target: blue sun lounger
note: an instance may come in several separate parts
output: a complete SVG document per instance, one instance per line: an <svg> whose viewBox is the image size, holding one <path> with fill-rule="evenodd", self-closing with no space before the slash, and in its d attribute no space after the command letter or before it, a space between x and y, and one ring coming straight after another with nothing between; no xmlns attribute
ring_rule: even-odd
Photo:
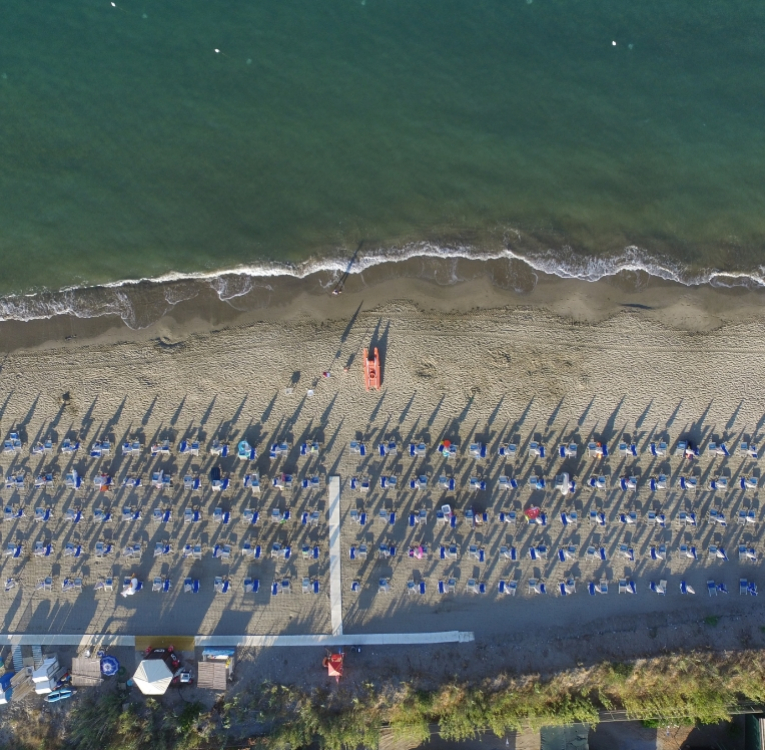
<svg viewBox="0 0 765 750"><path fill-rule="evenodd" d="M500 476L499 481L499 485L502 490L518 489L518 484L517 480L511 477L504 476Z"/></svg>
<svg viewBox="0 0 765 750"><path fill-rule="evenodd" d="M539 476L533 473L529 479L529 486L531 487L532 491L537 490L541 490L545 489L545 481L544 477Z"/></svg>
<svg viewBox="0 0 765 750"><path fill-rule="evenodd" d="M23 518L25 514L22 506L15 510L12 506L7 506L4 511L4 521L11 521Z"/></svg>
<svg viewBox="0 0 765 750"><path fill-rule="evenodd" d="M80 445L79 441L73 441L69 438L65 438L62 442L61 448L61 452L65 454L72 454L79 450Z"/></svg>
<svg viewBox="0 0 765 750"><path fill-rule="evenodd" d="M77 558L81 557L82 551L82 546L78 544L76 546L74 543L68 542L65 546L64 552L64 556L69 556Z"/></svg>
<svg viewBox="0 0 765 750"><path fill-rule="evenodd" d="M680 545L679 550L680 550L680 554L690 559L697 560L697 552L695 546L688 547L687 545Z"/></svg>
<svg viewBox="0 0 765 750"><path fill-rule="evenodd" d="M200 445L199 441L194 441L182 440L179 447L179 453L184 454L199 455Z"/></svg>
<svg viewBox="0 0 765 750"><path fill-rule="evenodd" d="M154 578L152 587L152 591L163 593L169 592L171 585L171 580L168 578L164 578L160 576Z"/></svg>
<svg viewBox="0 0 765 750"><path fill-rule="evenodd" d="M239 442L237 449L237 457L244 460L253 460L257 457L256 449L250 445L248 441L243 440Z"/></svg>
<svg viewBox="0 0 765 750"><path fill-rule="evenodd" d="M516 547L512 546L509 547L503 544L500 548L499 553L501 557L515 561L517 560L517 551Z"/></svg>
<svg viewBox="0 0 765 750"><path fill-rule="evenodd" d="M230 522L230 511L224 511L220 508L215 508L213 512L213 519L219 523L226 525Z"/></svg>
<svg viewBox="0 0 765 750"><path fill-rule="evenodd" d="M66 474L65 479L65 485L67 489L79 489L82 484L82 477L75 471Z"/></svg>

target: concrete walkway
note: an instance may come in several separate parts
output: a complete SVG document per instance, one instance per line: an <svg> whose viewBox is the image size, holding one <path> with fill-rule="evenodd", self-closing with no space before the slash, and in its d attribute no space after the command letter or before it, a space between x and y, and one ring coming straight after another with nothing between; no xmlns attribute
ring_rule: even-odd
<svg viewBox="0 0 765 750"><path fill-rule="evenodd" d="M331 612L331 627L333 636L342 636L343 632L342 611L342 585L341 562L340 488L341 484L339 476L334 475L329 478L329 501L328 505L329 545L330 596Z"/></svg>
<svg viewBox="0 0 765 750"><path fill-rule="evenodd" d="M279 647L321 646L335 647L349 645L408 645L470 642L474 640L473 632L451 631L424 633L336 635L267 635L195 636L196 647L242 647L249 648L274 646ZM91 647L96 646L135 646L136 637L127 635L97 634L84 635L72 634L42 635L37 634L5 634L0 637L0 643L12 645L71 646Z"/></svg>

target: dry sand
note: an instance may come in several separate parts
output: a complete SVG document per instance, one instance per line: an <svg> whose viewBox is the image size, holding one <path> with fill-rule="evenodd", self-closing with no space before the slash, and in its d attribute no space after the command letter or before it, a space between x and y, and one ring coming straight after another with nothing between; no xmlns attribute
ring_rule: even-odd
<svg viewBox="0 0 765 750"><path fill-rule="evenodd" d="M602 658L623 658L683 647L729 648L765 645L759 626L761 599L737 595L740 575L762 584L759 564L738 563L738 544L761 548L763 518L758 494L682 493L674 485L682 467L677 457L659 464L643 449L653 436L690 436L694 441L755 439L765 424L765 395L761 386L765 349L760 293L690 290L670 285L583 284L551 281L523 297L500 290L479 279L449 288L407 279L366 286L356 279L340 299L301 291L286 305L261 308L255 298L239 298L237 314L189 305L142 332L64 319L27 326L5 324L0 420L3 436L16 427L30 445L42 436L79 436L85 446L108 434L115 443L137 435L146 446L160 438L247 439L259 448L258 466L265 478L287 470L301 478L339 473L343 480L343 600L345 633L422 631L459 629L476 632L475 645L400 649L400 659L391 663L384 648L365 649L356 662L392 676L414 672L440 679L502 669L547 671ZM13 576L21 585L2 596L3 632L121 632L135 634L247 634L329 632L327 523L305 528L298 521L303 510L326 510L326 492L265 490L258 499L240 487L245 465L231 457L108 459L35 459L26 453L13 461L4 456L4 471L54 469L60 477L76 465L89 487L81 492L31 490L4 498L25 505L28 518L3 524L1 543L24 540L24 560L3 559L3 577ZM585 445L593 436L614 446L624 434L640 446L637 460L615 455L599 465L610 481L605 492L584 488L595 464L582 454L565 464L580 486L566 503L552 492L531 494L525 485L532 470L552 479L562 465L555 449L562 438ZM433 448L445 437L463 447L458 461L447 465L431 451L426 460L374 455L381 438L425 441ZM118 479L162 468L174 475L174 490L94 491L91 478L104 466ZM165 573L173 582L171 593L130 597L92 591L98 577L132 572L146 582ZM232 491L193 497L181 488L185 472L207 473L216 462L232 477ZM490 512L492 521L477 529L462 521L455 530L435 525L435 509L445 501L461 513L470 506ZM263 676L283 676L287 658L297 674L316 658L270 650L252 656ZM384 354L382 392L365 393L361 377L361 350L373 342ZM633 470L645 479L664 467L672 471L672 489L652 496L642 481L637 493L618 489L618 477ZM757 464L734 456L723 462L703 458L693 465L703 485L720 469L736 481ZM541 505L552 522L546 527L500 525L498 512L530 505ZM275 539L292 544L291 561L245 560L237 552L245 538L267 550ZM681 509L696 511L699 528L651 529L643 520L652 507L674 520ZM92 550L99 539L144 545L139 563L118 556L96 561ZM433 550L451 541L460 545L460 560L411 560L404 551L423 542ZM507 464L496 455L500 441L518 440L522 458ZM56 549L53 562L29 556L37 539L51 539ZM206 557L193 565L179 556L183 543L202 542ZM107 504L118 518L109 528L92 523L92 508ZM312 437L324 443L320 459L299 457L297 445ZM268 446L277 439L291 442L291 454L276 464L268 459ZM595 566L580 555L590 543L608 548L608 561ZM467 456L467 444L475 439L489 444L490 458L478 463ZM724 509L731 521L725 530L704 521L712 503ZM62 594L60 582L66 575L83 575L83 594ZM348 478L369 475L374 489L365 497L349 490ZM444 471L458 478L457 493L438 492L434 479ZM604 576L612 582L608 596L590 597L585 585ZM602 507L609 519L606 528L591 529L585 518L593 507ZM501 473L518 477L523 489L503 495L496 484ZM372 553L366 563L350 563L348 548L366 541ZM230 543L235 553L228 564L211 558L209 550L217 543ZM53 504L55 518L44 526L31 519L34 506ZM288 576L297 592L271 598L270 583ZM524 450L532 438L548 444L548 458L533 460ZM578 509L579 528L564 529L558 518L562 507ZM192 526L182 523L183 508L199 503L205 520ZM233 593L226 597L213 594L213 576L230 575ZM132 524L119 521L123 505L140 505L144 519ZM323 591L317 596L299 593L302 576L318 577ZM525 587L529 576L547 581L548 596L529 596ZM348 452L349 440L363 438L371 451L363 462ZM272 525L265 519L276 506L293 512L290 524ZM352 507L363 507L372 522L362 530L347 519ZM563 599L555 594L559 580L577 578L577 594ZM456 596L439 597L437 581L453 576L458 580ZM215 505L231 509L234 522L225 528L211 519ZM379 490L379 475L396 474L402 487L395 493ZM637 596L618 595L615 582L625 576L637 582ZM498 597L498 580L518 580L518 597ZM749 506L758 512L756 526L738 526L735 515ZM378 561L374 552L381 541L397 545L394 560ZM426 473L431 479L426 492L405 490L411 477ZM248 529L240 521L247 506L259 509L262 522ZM557 548L576 543L580 556L565 563L557 561ZM543 543L551 550L548 561L531 562L527 549ZM258 577L262 588L253 598L241 592L244 576ZM464 588L470 576L487 583L486 596L470 595ZM709 543L726 546L729 562L707 560ZM628 508L638 511L642 521L627 530L617 519ZM406 517L420 507L428 510L428 524L411 528ZM156 560L151 556L157 540L171 541L174 554ZM732 594L707 597L707 579L726 583ZM78 560L62 556L66 541L81 543L86 551ZM152 524L151 510L172 507L171 524ZM185 575L201 579L199 596L181 593ZM64 520L64 511L81 505L86 520L76 526ZM649 549L664 542L670 551L667 562L651 561ZM408 579L427 582L425 596L406 595ZM697 563L678 556L683 541L699 548ZM319 561L301 559L303 543L320 545ZM649 581L669 580L666 598L649 592ZM53 593L35 591L36 579L53 574ZM516 546L519 561L500 560L499 545ZM487 479L488 491L469 493L470 476ZM468 559L469 544L485 548L485 564ZM635 548L634 564L617 557L621 542ZM377 519L383 506L398 512L393 527ZM696 587L697 596L679 596L680 579ZM380 576L390 577L392 593L377 593ZM349 592L354 577L362 581L359 595ZM703 622L708 616L721 617L716 628Z"/></svg>

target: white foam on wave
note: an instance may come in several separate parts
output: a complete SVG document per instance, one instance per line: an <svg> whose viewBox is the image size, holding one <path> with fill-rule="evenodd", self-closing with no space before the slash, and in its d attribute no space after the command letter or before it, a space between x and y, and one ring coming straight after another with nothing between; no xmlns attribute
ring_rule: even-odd
<svg viewBox="0 0 765 750"><path fill-rule="evenodd" d="M750 272L725 272L712 269L691 274L685 267L652 256L636 246L629 246L616 256L581 256L567 248L530 253L516 251L511 247L488 251L475 249L464 245L437 245L426 241L359 256L351 263L347 257L329 257L310 259L300 263L262 262L215 271L193 272L169 272L160 276L122 280L94 286L72 287L53 292L46 291L0 298L0 320L32 321L66 314L86 318L117 315L131 328L142 327L159 318L176 304L194 296L195 292L178 288L177 281L208 282L223 302L246 294L256 287L271 288L266 279L283 276L301 279L323 272L330 275L331 281L322 285L329 288L344 274L358 274L385 263L396 263L416 259L461 259L478 261L513 260L522 262L535 271L563 278L594 282L623 272L639 272L688 286L700 285L765 287L765 266ZM156 309L150 321L139 321L130 293L131 288L142 284L166 285L163 310ZM452 274L452 283L460 280Z"/></svg>
<svg viewBox="0 0 765 750"><path fill-rule="evenodd" d="M347 257L311 259L296 264L269 262L238 266L225 270L187 273L171 272L159 276L113 282L101 285L105 288L115 288L143 283L162 283L186 280L212 280L214 288L230 289L230 284L221 282L223 277L232 276L259 278L290 276L300 279L322 272L359 274L377 265L420 258L481 260L519 260L537 271L560 277L594 282L622 272L639 272L688 286L695 286L709 283L727 286L748 285L752 284L765 287L765 266L750 272L730 272L711 269L691 274L682 265L655 258L636 246L627 246L620 254L613 256L579 256L566 248L531 254L514 251L511 247L492 251L478 250L464 245L440 245L422 242L361 256L351 266Z"/></svg>

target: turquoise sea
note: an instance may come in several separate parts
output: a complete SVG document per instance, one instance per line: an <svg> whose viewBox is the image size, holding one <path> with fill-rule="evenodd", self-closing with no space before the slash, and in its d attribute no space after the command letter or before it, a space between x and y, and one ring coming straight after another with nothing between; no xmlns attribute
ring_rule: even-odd
<svg viewBox="0 0 765 750"><path fill-rule="evenodd" d="M247 267L255 274L265 264L348 257L361 245L361 255L390 255L426 246L431 253L512 252L557 272L593 277L631 263L690 280L708 278L711 268L765 277L765 98L763 92L765 4L741 0L607 0L229 0L76 0L54 3L5 0L0 35L0 289L3 317L25 316L22 293Z"/></svg>

